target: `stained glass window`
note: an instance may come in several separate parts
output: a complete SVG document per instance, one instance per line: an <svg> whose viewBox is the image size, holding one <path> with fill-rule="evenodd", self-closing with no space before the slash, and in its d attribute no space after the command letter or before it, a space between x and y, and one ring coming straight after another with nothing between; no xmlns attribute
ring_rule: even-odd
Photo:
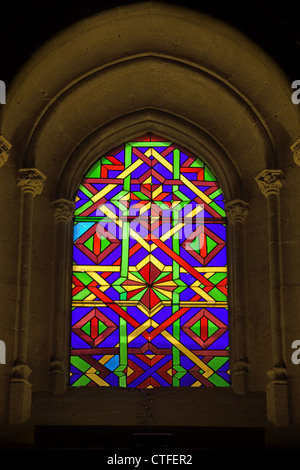
<svg viewBox="0 0 300 470"><path fill-rule="evenodd" d="M153 134L148 134L122 145L98 160L86 174L77 192L74 228L72 313L71 324L70 386L109 386L139 388L143 389L162 386L221 387L230 385L227 286L226 225L223 195L216 177L202 160L174 143Z"/></svg>

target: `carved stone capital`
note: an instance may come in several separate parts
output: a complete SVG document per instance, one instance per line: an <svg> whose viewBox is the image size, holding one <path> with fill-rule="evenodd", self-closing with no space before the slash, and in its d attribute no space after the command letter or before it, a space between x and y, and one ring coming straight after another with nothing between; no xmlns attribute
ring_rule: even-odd
<svg viewBox="0 0 300 470"><path fill-rule="evenodd" d="M75 208L75 203L72 201L65 199L61 198L51 203L51 208L56 221L56 222L60 222L62 221L66 223L70 220L73 215Z"/></svg>
<svg viewBox="0 0 300 470"><path fill-rule="evenodd" d="M240 360L235 363L233 367L233 372L236 373L241 373L247 375L249 374L249 367L248 362L245 361L247 360Z"/></svg>
<svg viewBox="0 0 300 470"><path fill-rule="evenodd" d="M11 148L11 144L1 135L0 136L0 167L2 167L6 162L9 156L9 152Z"/></svg>
<svg viewBox="0 0 300 470"><path fill-rule="evenodd" d="M289 148L292 150L293 154L293 158L296 165L300 166L300 138Z"/></svg>
<svg viewBox="0 0 300 470"><path fill-rule="evenodd" d="M264 196L267 197L271 194L278 194L283 184L284 179L284 175L282 171L277 169L265 169L255 178L258 184L259 188Z"/></svg>
<svg viewBox="0 0 300 470"><path fill-rule="evenodd" d="M21 364L15 364L12 369L12 377L13 379L17 379L28 380L29 376L31 373L32 372L28 365L23 363Z"/></svg>
<svg viewBox="0 0 300 470"><path fill-rule="evenodd" d="M65 365L64 365L62 361L58 360L54 360L50 363L49 372L51 373L55 373L59 372L64 374L66 371Z"/></svg>
<svg viewBox="0 0 300 470"><path fill-rule="evenodd" d="M19 169L17 176L17 183L21 188L24 193L28 192L32 193L34 197L41 194L43 190L46 178L44 174L39 170L35 168L29 169Z"/></svg>
<svg viewBox="0 0 300 470"><path fill-rule="evenodd" d="M241 200L237 199L235 200L229 201L229 202L225 204L225 208L226 214L230 223L232 223L239 222L244 223L247 216L249 212L249 204Z"/></svg>
<svg viewBox="0 0 300 470"><path fill-rule="evenodd" d="M274 366L274 367L267 372L268 377L270 378L272 382L279 383L285 383L287 380L287 373L285 367Z"/></svg>

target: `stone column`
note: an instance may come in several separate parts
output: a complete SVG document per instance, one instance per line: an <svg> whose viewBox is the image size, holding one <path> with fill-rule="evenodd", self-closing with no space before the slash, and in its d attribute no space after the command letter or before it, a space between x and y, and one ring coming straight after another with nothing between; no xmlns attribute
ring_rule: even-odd
<svg viewBox="0 0 300 470"><path fill-rule="evenodd" d="M241 200L237 199L227 203L225 209L229 224L229 228L231 241L231 262L232 284L231 288L232 294L232 304L233 316L232 314L233 326L232 324L234 341L233 348L233 356L234 360L232 372L232 387L234 392L238 394L245 394L248 389L248 378L249 374L248 370L247 347L247 326L246 321L245 294L244 247L244 223L249 210L249 204Z"/></svg>
<svg viewBox="0 0 300 470"><path fill-rule="evenodd" d="M11 382L9 413L9 422L18 424L23 422L30 417L31 403L31 385L28 379L31 371L28 365L28 334L30 302L31 257L32 245L33 200L35 196L41 194L43 189L46 177L37 169L20 169L17 176L17 183L21 190L20 227L19 246L18 287L16 319L16 330L17 334L16 349L16 359L13 366Z"/></svg>
<svg viewBox="0 0 300 470"><path fill-rule="evenodd" d="M267 413L269 421L274 424L284 426L289 424L288 395L288 387L285 363L284 359L285 355L284 346L284 321L282 291L283 281L282 277L281 254L280 246L281 242L280 213L280 202L279 193L283 183L284 176L281 170L272 170L266 169L257 176L256 180L262 193L267 198L268 216L269 244L269 265L270 287L270 316L272 347L272 358L273 366L267 373L270 379L266 392L267 394Z"/></svg>
<svg viewBox="0 0 300 470"><path fill-rule="evenodd" d="M11 144L1 135L0 136L0 167L4 166L9 156L9 152L11 148Z"/></svg>
<svg viewBox="0 0 300 470"><path fill-rule="evenodd" d="M54 291L54 299L52 319L53 323L53 339L52 354L49 371L50 389L53 393L62 393L66 390L68 369L66 367L67 358L65 356L67 336L66 335L66 290L66 283L67 261L68 260L67 251L68 225L74 212L75 207L74 202L64 199L59 199L51 204L55 220L54 239L54 283L53 287Z"/></svg>

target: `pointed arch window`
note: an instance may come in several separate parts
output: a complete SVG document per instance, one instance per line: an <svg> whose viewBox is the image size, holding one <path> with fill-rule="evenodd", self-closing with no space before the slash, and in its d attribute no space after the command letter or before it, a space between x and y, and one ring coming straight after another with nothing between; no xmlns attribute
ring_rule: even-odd
<svg viewBox="0 0 300 470"><path fill-rule="evenodd" d="M216 177L202 160L174 143L154 134L147 134L120 146L101 158L87 171L77 192L74 227L70 370L70 386L107 386L145 388L168 386L209 387L224 387L230 385L227 285L226 224L223 195Z"/></svg>

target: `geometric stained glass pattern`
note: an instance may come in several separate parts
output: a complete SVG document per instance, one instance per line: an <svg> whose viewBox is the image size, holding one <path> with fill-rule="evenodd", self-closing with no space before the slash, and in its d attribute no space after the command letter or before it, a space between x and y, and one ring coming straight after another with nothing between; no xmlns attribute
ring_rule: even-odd
<svg viewBox="0 0 300 470"><path fill-rule="evenodd" d="M74 229L72 315L70 369L70 385L75 386L110 386L148 388L165 386L222 387L230 385L227 286L226 227L223 195L215 176L202 160L174 143L152 134L147 134L117 148L97 161L86 174L77 192Z"/></svg>

